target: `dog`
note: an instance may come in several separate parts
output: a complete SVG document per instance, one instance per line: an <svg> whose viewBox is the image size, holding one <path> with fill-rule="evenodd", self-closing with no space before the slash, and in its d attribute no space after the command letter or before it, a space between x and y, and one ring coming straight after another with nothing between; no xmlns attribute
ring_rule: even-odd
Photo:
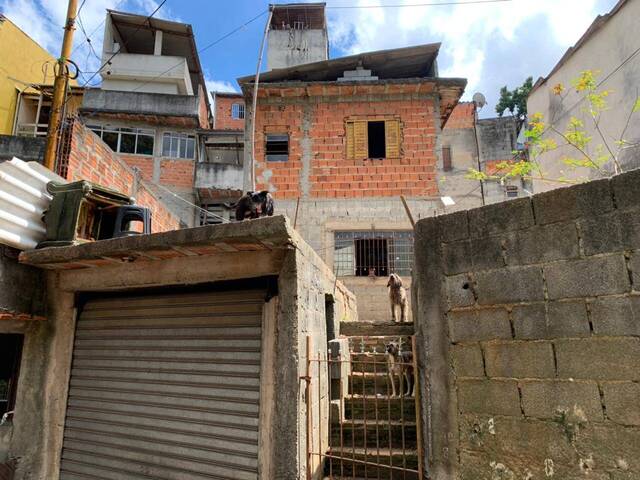
<svg viewBox="0 0 640 480"><path fill-rule="evenodd" d="M392 321L397 323L397 316L396 314L397 308L400 308L401 314L400 323L403 323L407 321L408 300L406 289L402 285L402 279L395 273L390 275L387 285L389 289L389 295L391 310Z"/></svg>
<svg viewBox="0 0 640 480"><path fill-rule="evenodd" d="M241 221L247 219L254 219L263 216L272 216L274 213L274 199L268 191L253 192L249 191L239 199L235 207L235 216L237 221Z"/></svg>
<svg viewBox="0 0 640 480"><path fill-rule="evenodd" d="M414 396L415 384L413 361L413 354L410 352L401 352L399 342L391 342L386 345L385 350L387 361L387 372L392 388L392 396ZM395 377L398 377L399 383L399 388L397 393L395 385ZM407 386L406 391L404 386L405 382Z"/></svg>

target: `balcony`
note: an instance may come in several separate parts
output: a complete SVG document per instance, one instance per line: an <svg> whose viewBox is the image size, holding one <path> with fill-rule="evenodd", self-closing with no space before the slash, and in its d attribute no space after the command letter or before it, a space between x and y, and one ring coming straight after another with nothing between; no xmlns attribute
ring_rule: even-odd
<svg viewBox="0 0 640 480"><path fill-rule="evenodd" d="M81 109L83 113L114 115L139 118L147 122L150 117L164 117L163 123L168 123L170 117L177 117L181 118L188 117L195 121L194 126L198 126L200 97L191 95L178 95L105 90L101 89L87 89L84 95ZM184 126L190 126L188 122L183 122Z"/></svg>

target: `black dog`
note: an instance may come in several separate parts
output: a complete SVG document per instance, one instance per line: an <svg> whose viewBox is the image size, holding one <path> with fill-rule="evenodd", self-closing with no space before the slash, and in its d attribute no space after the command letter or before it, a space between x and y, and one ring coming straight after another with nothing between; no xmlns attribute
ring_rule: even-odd
<svg viewBox="0 0 640 480"><path fill-rule="evenodd" d="M262 216L272 216L274 212L274 202L273 198L268 191L252 192L248 192L240 198L236 205L235 214L237 222L247 218L251 219L258 218Z"/></svg>

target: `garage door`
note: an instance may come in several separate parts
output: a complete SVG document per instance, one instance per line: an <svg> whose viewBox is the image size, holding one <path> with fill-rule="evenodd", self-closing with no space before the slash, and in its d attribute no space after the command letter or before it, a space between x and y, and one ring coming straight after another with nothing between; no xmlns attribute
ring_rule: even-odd
<svg viewBox="0 0 640 480"><path fill-rule="evenodd" d="M260 346L262 311L265 291L235 291L176 295L134 296L91 300L85 305L78 319L74 349L60 473L60 479L173 479L177 480L226 479L257 479Z"/></svg>

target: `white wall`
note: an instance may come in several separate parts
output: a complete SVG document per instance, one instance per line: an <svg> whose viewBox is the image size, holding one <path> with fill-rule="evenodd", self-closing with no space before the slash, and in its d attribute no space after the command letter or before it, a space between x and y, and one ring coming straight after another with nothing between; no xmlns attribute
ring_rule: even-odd
<svg viewBox="0 0 640 480"><path fill-rule="evenodd" d="M529 116L537 112L543 113L546 122L551 122L563 133L566 129L567 124L572 115L584 121L589 133L593 138L588 154L594 155L596 146L604 143L596 130L590 117L584 110L586 102L578 103L580 97L571 86L571 82L584 70L600 70L599 81L611 76L600 88L612 91L608 99L609 109L602 114L600 125L604 135L612 148L616 148L614 141L620 139L630 111L639 93L640 81L640 55L634 58L616 72L613 72L640 47L640 36L638 32L640 13L640 0L630 0L611 19L571 56L567 62L531 95L528 100L528 108ZM563 157L568 156L580 159L580 155L573 147L564 147L544 154L540 158L546 178L557 180L562 177L577 179L581 177L593 178L598 177L597 173L590 169L573 170L563 163ZM627 131L625 139L631 142L640 142L640 115L636 114ZM566 185L561 183L537 180L533 187L535 192L544 191ZM621 163L632 169L632 150L628 149L620 157ZM566 88L563 99L552 92L552 88L561 82ZM549 137L561 143L562 139L557 134L549 133Z"/></svg>

